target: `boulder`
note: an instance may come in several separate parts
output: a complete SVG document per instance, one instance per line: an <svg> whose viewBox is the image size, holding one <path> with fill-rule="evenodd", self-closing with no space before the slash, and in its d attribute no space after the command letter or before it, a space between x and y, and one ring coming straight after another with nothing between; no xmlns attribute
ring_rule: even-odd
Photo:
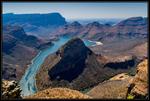
<svg viewBox="0 0 150 101"><path fill-rule="evenodd" d="M2 80L2 98L5 99L19 98L21 98L21 91L20 87L17 83L16 81L12 80L13 81Z"/></svg>
<svg viewBox="0 0 150 101"><path fill-rule="evenodd" d="M137 68L136 74L132 82L132 84L134 84L135 85L131 91L131 94L134 95L135 95L135 97L139 98L143 97L142 98L147 96L148 94L148 60L146 59L140 63L137 67Z"/></svg>

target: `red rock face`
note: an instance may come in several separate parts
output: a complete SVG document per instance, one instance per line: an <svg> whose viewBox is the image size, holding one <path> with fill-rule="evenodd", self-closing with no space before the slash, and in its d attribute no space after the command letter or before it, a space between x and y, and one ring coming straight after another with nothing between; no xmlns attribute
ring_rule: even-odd
<svg viewBox="0 0 150 101"><path fill-rule="evenodd" d="M147 96L148 94L148 60L146 59L140 63L137 67L137 73L134 78L132 82L135 86L133 88L131 91L131 93L137 97L143 96Z"/></svg>

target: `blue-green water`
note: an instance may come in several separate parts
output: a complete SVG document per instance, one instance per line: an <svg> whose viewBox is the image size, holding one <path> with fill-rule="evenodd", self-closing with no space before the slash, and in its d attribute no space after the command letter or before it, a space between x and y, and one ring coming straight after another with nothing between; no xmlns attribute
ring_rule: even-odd
<svg viewBox="0 0 150 101"><path fill-rule="evenodd" d="M48 48L39 52L39 54L32 60L32 64L30 65L29 66L25 73L20 81L20 85L22 90L21 94L23 95L21 96L26 96L34 94L37 90L35 80L35 76L40 67L44 61L44 60L49 54L53 53L59 49L57 48L59 48L64 44L70 39L71 39L71 37L65 36L64 37L60 37L58 41L55 41L53 46L51 46ZM83 40L86 46L90 46L96 44L87 40Z"/></svg>

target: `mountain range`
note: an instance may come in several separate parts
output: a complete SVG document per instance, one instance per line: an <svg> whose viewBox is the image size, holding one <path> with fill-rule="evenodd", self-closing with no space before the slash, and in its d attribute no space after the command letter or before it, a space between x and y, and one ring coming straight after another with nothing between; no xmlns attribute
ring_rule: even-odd
<svg viewBox="0 0 150 101"><path fill-rule="evenodd" d="M115 25L105 24L101 24L98 22L93 22L86 25L82 25L78 22L76 21L70 24L67 24L62 27L61 27L57 30L53 32L53 35L65 35L78 36L82 38L90 39L91 40L95 40L103 42L105 42L109 40L115 40L119 38L119 39L126 38L147 38L147 18L139 17L134 17L121 21Z"/></svg>

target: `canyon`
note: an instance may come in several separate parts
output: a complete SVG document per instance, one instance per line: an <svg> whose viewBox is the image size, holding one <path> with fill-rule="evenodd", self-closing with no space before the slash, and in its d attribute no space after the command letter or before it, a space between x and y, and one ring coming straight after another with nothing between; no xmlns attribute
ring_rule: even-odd
<svg viewBox="0 0 150 101"><path fill-rule="evenodd" d="M147 18L139 17L133 17L123 20L119 22L114 25L108 24L102 24L98 22L94 21L90 23L82 25L77 21L71 22L73 23L68 23L64 17L60 13L40 14L9 14L4 14L3 25L3 29L2 53L3 59L2 78L6 80L14 80L19 82L22 92L21 96L25 96L31 98L46 96L47 92L53 91L55 95L56 93L69 91L67 92L72 94L79 95L74 98L82 97L80 98L121 98L126 99L128 96L128 89L129 84L134 85L131 90L129 95L134 95L135 98L143 98L147 97L147 93L145 89L147 88L147 84L142 82L144 86L138 85L138 79L144 79L140 77L146 72L148 71L144 69L144 73L140 68L144 68L147 66L139 67L139 64L144 60L148 58L148 29ZM126 77L126 78L120 79L118 73ZM50 98L56 98L51 92ZM99 93L100 95L96 94L96 92L102 92L102 91L106 93ZM120 95L116 92L124 92ZM138 71L142 71L140 75ZM133 80L132 84L129 82ZM41 21L40 19L46 19ZM113 94L114 92L114 96L110 96ZM109 87L111 91L108 90ZM84 93L82 96L82 91ZM44 30L47 29L47 32ZM17 91L20 93L20 90Z"/></svg>

